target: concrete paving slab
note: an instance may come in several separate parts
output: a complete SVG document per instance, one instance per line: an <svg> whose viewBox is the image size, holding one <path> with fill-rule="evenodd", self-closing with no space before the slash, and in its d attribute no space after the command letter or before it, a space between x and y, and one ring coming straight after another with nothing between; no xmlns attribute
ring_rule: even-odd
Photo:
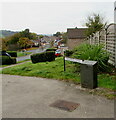
<svg viewBox="0 0 116 120"><path fill-rule="evenodd" d="M68 83L61 81L36 77L17 76L13 75L4 75L3 73L2 78L2 89L3 93L2 98L2 117L5 118L114 118L114 102L113 100L109 100L103 97L92 95L86 92L79 89L80 86L75 85L71 85ZM54 108L49 106L57 100L64 100L72 102L79 103L80 105L77 109L72 112L70 112Z"/></svg>

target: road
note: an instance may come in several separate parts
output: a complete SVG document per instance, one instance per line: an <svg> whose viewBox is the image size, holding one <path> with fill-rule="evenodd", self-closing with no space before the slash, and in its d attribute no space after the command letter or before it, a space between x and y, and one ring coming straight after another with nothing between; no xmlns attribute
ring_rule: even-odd
<svg viewBox="0 0 116 120"><path fill-rule="evenodd" d="M35 77L30 77L14 75L4 75L3 73L2 78L2 94L2 117L5 118L98 118L101 120L100 118L114 118L114 100L109 100L103 97L98 96L96 95L90 94L83 90L79 85L75 85L70 83L68 83L61 81L50 79ZM80 104L77 109L73 110L75 111L70 112L49 106L58 100L63 100L72 102Z"/></svg>
<svg viewBox="0 0 116 120"><path fill-rule="evenodd" d="M49 43L48 45L44 46L44 49L39 48L35 50L30 50L25 52L32 52L32 54L35 53L39 53L43 52L48 48L50 47ZM27 56L18 57L16 58L17 62L22 61L28 59L30 59L30 55L25 55Z"/></svg>

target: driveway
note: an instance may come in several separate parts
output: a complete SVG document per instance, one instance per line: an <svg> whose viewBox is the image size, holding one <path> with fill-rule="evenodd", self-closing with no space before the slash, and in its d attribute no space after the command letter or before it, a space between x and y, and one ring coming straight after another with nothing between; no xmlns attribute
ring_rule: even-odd
<svg viewBox="0 0 116 120"><path fill-rule="evenodd" d="M2 108L2 117L5 118L114 118L114 102L113 100L109 100L103 97L92 95L86 92L81 90L80 86L79 86L61 81L36 77L17 76L13 75L4 75L3 73L2 78L2 93L3 91L2 100ZM71 112L70 112L63 110L62 110L49 106L53 103L58 100L64 100L72 102L79 103L80 104L78 108Z"/></svg>

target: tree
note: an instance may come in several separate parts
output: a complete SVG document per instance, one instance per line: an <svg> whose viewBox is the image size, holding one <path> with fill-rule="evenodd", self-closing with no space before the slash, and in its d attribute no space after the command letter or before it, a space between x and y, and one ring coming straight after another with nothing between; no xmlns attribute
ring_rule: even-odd
<svg viewBox="0 0 116 120"><path fill-rule="evenodd" d="M25 37L23 37L19 39L18 44L19 44L21 48L25 48L26 49L29 43L29 39Z"/></svg>
<svg viewBox="0 0 116 120"><path fill-rule="evenodd" d="M7 42L4 38L0 38L0 50L7 50L7 47L6 42Z"/></svg>
<svg viewBox="0 0 116 120"><path fill-rule="evenodd" d="M86 25L88 29L86 31L86 35L89 36L96 32L100 30L106 26L107 22L104 23L104 21L103 17L98 14L93 13L93 15L92 16L88 16L87 21L85 24Z"/></svg>
<svg viewBox="0 0 116 120"><path fill-rule="evenodd" d="M24 31L20 32L21 36L21 37L25 37L29 39L30 39L30 34L29 29L25 29Z"/></svg>
<svg viewBox="0 0 116 120"><path fill-rule="evenodd" d="M39 37L40 39L44 37L43 35L39 35Z"/></svg>
<svg viewBox="0 0 116 120"><path fill-rule="evenodd" d="M67 32L63 32L62 35L62 40L63 38L62 43L66 43L68 38L67 37Z"/></svg>
<svg viewBox="0 0 116 120"><path fill-rule="evenodd" d="M30 39L35 40L38 38L36 33L30 33Z"/></svg>
<svg viewBox="0 0 116 120"><path fill-rule="evenodd" d="M61 33L59 32L56 32L56 33L52 35L57 37L61 36Z"/></svg>
<svg viewBox="0 0 116 120"><path fill-rule="evenodd" d="M9 49L10 44L11 45L19 45L24 48L27 47L31 46L32 44L33 43L29 40L33 39L31 40L36 40L37 39L37 35L38 34L29 32L29 29L25 29L25 30L20 32L8 37L5 37L4 41L2 41L4 44L4 49L6 45Z"/></svg>
<svg viewBox="0 0 116 120"><path fill-rule="evenodd" d="M13 35L5 38L6 40L7 42L8 40L7 44L16 44L19 40L20 36L21 37L20 33L17 33Z"/></svg>

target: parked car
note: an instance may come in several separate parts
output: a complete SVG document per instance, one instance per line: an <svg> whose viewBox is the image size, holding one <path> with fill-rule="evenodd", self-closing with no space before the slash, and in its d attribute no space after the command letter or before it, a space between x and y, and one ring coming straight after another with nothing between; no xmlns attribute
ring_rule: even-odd
<svg viewBox="0 0 116 120"><path fill-rule="evenodd" d="M55 55L56 57L61 56L61 51L62 50L58 49L55 51Z"/></svg>

